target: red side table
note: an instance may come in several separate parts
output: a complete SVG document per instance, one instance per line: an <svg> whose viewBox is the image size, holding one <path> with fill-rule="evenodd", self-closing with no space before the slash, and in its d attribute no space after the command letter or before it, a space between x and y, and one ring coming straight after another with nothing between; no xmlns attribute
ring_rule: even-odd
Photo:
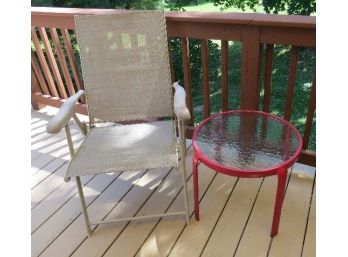
<svg viewBox="0 0 348 257"><path fill-rule="evenodd" d="M242 110L234 110L217 114L206 119L195 129L192 140L194 153L193 160L193 177L195 218L199 221L198 176L198 163L201 162L212 169L218 172L233 176L252 178L263 177L273 175L277 175L278 181L272 226L271 233L271 237L275 236L278 232L280 218L285 189L288 168L292 166L298 158L302 147L302 139L300 133L295 127L285 120L277 116L271 114L258 111Z"/></svg>

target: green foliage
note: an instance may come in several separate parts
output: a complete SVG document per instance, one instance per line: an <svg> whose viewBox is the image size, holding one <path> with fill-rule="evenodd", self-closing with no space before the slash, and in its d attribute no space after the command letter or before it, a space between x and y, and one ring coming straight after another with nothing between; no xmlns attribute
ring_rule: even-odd
<svg viewBox="0 0 348 257"><path fill-rule="evenodd" d="M286 11L290 15L294 14L303 15L309 15L316 12L316 0L263 0L263 4L264 8L267 13L274 13L276 14L282 11Z"/></svg>
<svg viewBox="0 0 348 257"><path fill-rule="evenodd" d="M197 92L197 94L200 94L201 82L201 76L202 78L201 69L201 41L196 39L189 39L190 64L191 76L191 81L193 92ZM174 75L174 79L175 81L179 80L182 84L184 80L183 78L182 55L182 50L181 41L178 37L171 40L170 48L171 46L171 52L172 64ZM220 63L221 55L220 46L208 39L209 61L209 77L211 81L215 80L218 78L220 70Z"/></svg>
<svg viewBox="0 0 348 257"><path fill-rule="evenodd" d="M152 9L157 9L162 0L32 0L32 6L50 6L61 7L84 8L105 8L110 9L110 8L141 9L147 10Z"/></svg>
<svg viewBox="0 0 348 257"><path fill-rule="evenodd" d="M165 0L165 2L170 10L173 11L185 11L184 6L186 6L193 3L197 5L198 4L197 0Z"/></svg>
<svg viewBox="0 0 348 257"><path fill-rule="evenodd" d="M266 13L272 13L277 14L277 13L286 11L288 14L309 15L316 12L316 0L262 0L262 5ZM248 7L255 11L257 6L259 5L259 0L212 0L216 6L221 6L221 10L232 7L236 7L241 9L244 11L246 7Z"/></svg>

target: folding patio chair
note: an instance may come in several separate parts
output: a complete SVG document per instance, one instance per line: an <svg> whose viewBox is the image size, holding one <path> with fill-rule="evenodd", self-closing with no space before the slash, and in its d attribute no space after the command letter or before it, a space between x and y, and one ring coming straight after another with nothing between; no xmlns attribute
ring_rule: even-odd
<svg viewBox="0 0 348 257"><path fill-rule="evenodd" d="M47 126L47 133L57 133L65 127L70 152L72 157L66 173L65 180L75 177L88 235L91 235L91 225L174 215L184 215L187 225L189 221L185 161L185 121L191 117L186 105L185 100L186 95L184 90L178 83L174 83L175 92L173 96L168 53L166 26L163 12L147 11L131 11L118 14L98 15L87 15L75 16L76 29L79 46L85 92L81 90L65 102L57 113L50 121ZM81 183L80 176L101 174L116 171L132 171L163 167L175 167L181 171L184 199L184 211L179 212L155 214L147 216L121 218L116 220L106 221L90 222L88 215ZM72 116L86 136L80 147L75 153L68 124ZM88 108L89 122L85 124L81 123L74 111L74 106L81 96L86 96Z"/></svg>

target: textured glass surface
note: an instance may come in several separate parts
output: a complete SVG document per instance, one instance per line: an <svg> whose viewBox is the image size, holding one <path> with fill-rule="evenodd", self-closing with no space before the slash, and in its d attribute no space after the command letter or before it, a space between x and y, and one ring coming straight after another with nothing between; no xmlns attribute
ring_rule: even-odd
<svg viewBox="0 0 348 257"><path fill-rule="evenodd" d="M231 113L227 115L218 115L203 125L198 133L196 138L197 144L201 152L218 163L228 167L244 170L264 170L279 165L293 157L299 145L296 135L293 129L277 120L267 116L254 113Z"/></svg>

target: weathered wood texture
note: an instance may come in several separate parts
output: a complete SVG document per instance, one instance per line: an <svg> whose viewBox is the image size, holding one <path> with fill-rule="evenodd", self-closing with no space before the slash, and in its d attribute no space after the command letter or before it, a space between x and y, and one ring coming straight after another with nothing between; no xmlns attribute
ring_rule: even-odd
<svg viewBox="0 0 348 257"><path fill-rule="evenodd" d="M284 109L284 117L289 120L291 116L291 109L295 84L298 54L300 47L316 47L316 17L256 14L226 13L178 12L165 12L168 38L181 37L182 52L183 78L175 78L183 81L187 95L187 105L192 114L187 133L187 137L191 137L194 129L194 123L192 93L193 86L191 80L189 38L201 39L201 53L203 109L204 118L210 116L209 65L209 57L208 40L212 39L221 40L221 95L222 111L228 110L228 72L230 68L228 61L228 41L242 41L241 86L240 91L241 109L259 109L261 62L265 55L265 64L263 111L269 112L272 86L272 60L274 44L283 44L292 46L287 91ZM32 80L32 100L34 108L40 108L39 104L58 106L64 99L83 87L83 83L76 61L69 35L75 32L74 15L103 14L126 12L126 10L98 9L54 8L32 7L32 39L35 50L32 56L32 67L36 79ZM306 127L304 135L304 147L299 161L312 165L315 163L315 153L307 151L315 109L315 86L314 84L307 113ZM44 31L48 27L54 44L54 50L49 47ZM81 100L81 106L76 108L78 112L87 113L85 102ZM45 49L41 49L36 30L40 33ZM57 67L58 63L62 74L57 74ZM262 45L266 45L266 50L264 54Z"/></svg>

